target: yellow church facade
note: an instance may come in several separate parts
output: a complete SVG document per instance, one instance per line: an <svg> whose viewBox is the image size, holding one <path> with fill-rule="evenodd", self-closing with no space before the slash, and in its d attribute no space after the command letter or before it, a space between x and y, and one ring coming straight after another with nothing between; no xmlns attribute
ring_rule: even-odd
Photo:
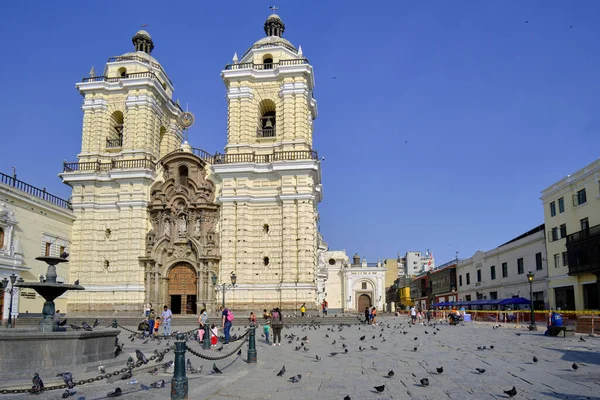
<svg viewBox="0 0 600 400"><path fill-rule="evenodd" d="M271 15L264 24L266 36L255 43L238 59L237 54L221 73L226 89L228 106L227 143L224 153L213 155L182 142L185 130L193 121L193 115L184 112L174 100L172 82L160 64L151 54L154 44L148 32L140 31L133 37L134 51L109 59L101 76L93 71L76 86L83 97L82 147L77 162L65 163L61 178L72 187L73 225L70 264L70 281L78 279L87 290L69 295L69 313L124 314L140 312L145 302L170 306L175 313L196 313L202 306L214 310L220 303L222 283L230 283L230 274L237 275L236 286L226 292L226 303L235 309L261 309L266 307L297 308L302 302L313 308L317 307L316 285L318 204L322 197L320 161L312 147L313 121L318 113L313 95L314 79L312 67L301 51L282 37L285 27L279 16Z"/></svg>

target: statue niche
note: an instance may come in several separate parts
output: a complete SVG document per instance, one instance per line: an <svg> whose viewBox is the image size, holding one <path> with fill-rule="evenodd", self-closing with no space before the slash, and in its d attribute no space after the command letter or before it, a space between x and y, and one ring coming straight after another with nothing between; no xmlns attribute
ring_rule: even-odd
<svg viewBox="0 0 600 400"><path fill-rule="evenodd" d="M219 215L219 205L215 203L215 188L213 183L206 178L205 162L193 154L186 152L179 152L166 156L162 161L164 181L157 182L152 186L149 210L152 227L146 238L147 257L151 258L158 262L166 255L167 260L174 258L191 260L194 264L205 258L219 258L219 239L216 233L216 226Z"/></svg>

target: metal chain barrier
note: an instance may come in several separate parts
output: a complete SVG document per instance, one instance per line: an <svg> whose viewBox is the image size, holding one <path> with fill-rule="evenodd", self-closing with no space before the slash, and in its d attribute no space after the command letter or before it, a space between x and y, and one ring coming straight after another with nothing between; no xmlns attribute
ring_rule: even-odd
<svg viewBox="0 0 600 400"><path fill-rule="evenodd" d="M131 367L125 367L113 372L98 376L94 378L90 378L83 380L74 381L75 386L80 386L85 384L103 380L103 379L107 379L113 376L117 376L121 374L132 370L139 367L145 364L141 361L137 361L135 365ZM5 390L0 390L0 394L9 394L32 393L39 393L37 392L33 392L32 389L3 389ZM68 385L64 384L60 384L58 385L48 386L41 389L39 392L56 390L59 389L66 389ZM148 358L148 362L152 361L159 357L159 356L163 356L174 348L174 346L172 346L156 354L155 354Z"/></svg>
<svg viewBox="0 0 600 400"><path fill-rule="evenodd" d="M200 358L212 361L215 361L224 359L238 352L245 343L245 339L240 345L231 352L222 356L213 357L204 355L188 347L186 350L192 354Z"/></svg>
<svg viewBox="0 0 600 400"><path fill-rule="evenodd" d="M118 327L126 331L134 334L137 336L144 336L145 331L142 333L129 329L119 324L117 324ZM190 330L185 332L182 332L185 336L197 330L199 328L194 328ZM165 337L171 338L175 338L177 333L177 332L173 333L172 333Z"/></svg>

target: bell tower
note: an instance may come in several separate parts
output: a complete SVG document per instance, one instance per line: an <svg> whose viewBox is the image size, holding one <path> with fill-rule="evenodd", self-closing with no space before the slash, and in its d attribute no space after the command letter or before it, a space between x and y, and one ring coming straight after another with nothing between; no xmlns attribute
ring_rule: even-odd
<svg viewBox="0 0 600 400"><path fill-rule="evenodd" d="M172 99L173 85L162 66L151 54L155 46L150 34L141 29L132 37L133 51L109 58L101 75L97 75L93 67L89 75L75 85L83 97L82 145L77 162L65 162L61 176L64 182L72 187L72 204L76 218L73 229L70 265L70 281L80 280L87 290L69 296L69 312L138 312L144 301L144 271L137 258L145 254L145 236L149 229L148 210L150 188L157 176L155 168L157 161L180 146L183 134L177 121L183 110Z"/></svg>
<svg viewBox="0 0 600 400"><path fill-rule="evenodd" d="M316 285L318 237L317 226L317 206L322 197L321 184L321 167L316 152L312 149L313 121L317 116L317 103L313 97L314 79L313 68L301 49L283 37L286 27L279 15L271 14L263 25L266 36L254 43L239 59L237 53L221 73L227 91L228 111L228 134L225 152L212 167L214 179L220 185L217 200L221 205L221 257L219 283L227 283L231 272L237 275L237 289L226 293L234 308L262 309L266 306L297 310L303 302L310 308L317 308L317 290Z"/></svg>

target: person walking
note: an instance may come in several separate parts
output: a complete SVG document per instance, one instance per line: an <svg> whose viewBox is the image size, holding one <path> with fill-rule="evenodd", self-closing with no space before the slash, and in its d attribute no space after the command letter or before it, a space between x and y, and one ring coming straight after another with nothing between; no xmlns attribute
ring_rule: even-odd
<svg viewBox="0 0 600 400"><path fill-rule="evenodd" d="M148 317L150 313L150 311L152 308L152 304L148 302L148 303L145 304L145 317Z"/></svg>
<svg viewBox="0 0 600 400"><path fill-rule="evenodd" d="M265 324L263 328L264 334L266 338L266 343L269 343L269 336L271 332L271 327L267 324Z"/></svg>
<svg viewBox="0 0 600 400"><path fill-rule="evenodd" d="M232 325L233 317L233 313L229 310L221 305L220 309L222 312L222 327L224 331L225 339L225 345L228 345L230 341L230 330Z"/></svg>
<svg viewBox="0 0 600 400"><path fill-rule="evenodd" d="M255 325L256 323L256 317L253 312L251 312L249 317L249 321L250 325Z"/></svg>
<svg viewBox="0 0 600 400"><path fill-rule="evenodd" d="M376 319L377 311L375 306L373 306L372 309L371 313L372 323L374 325L376 325Z"/></svg>
<svg viewBox="0 0 600 400"><path fill-rule="evenodd" d="M166 336L171 334L171 319L173 314L166 304L162 313L163 334Z"/></svg>
<svg viewBox="0 0 600 400"><path fill-rule="evenodd" d="M416 322L416 318L417 314L415 306L412 306L410 310L411 320L411 321L414 326Z"/></svg>
<svg viewBox="0 0 600 400"><path fill-rule="evenodd" d="M275 308L271 313L271 327L273 331L273 342L272 346L281 346L281 331L283 327L283 322L281 313L279 308Z"/></svg>
<svg viewBox="0 0 600 400"><path fill-rule="evenodd" d="M430 323L431 317L431 309L428 309L426 313L427 325L431 324Z"/></svg>
<svg viewBox="0 0 600 400"><path fill-rule="evenodd" d="M271 317L269 312L265 309L263 311L263 319L266 321L270 319L270 317Z"/></svg>
<svg viewBox="0 0 600 400"><path fill-rule="evenodd" d="M323 316L327 316L328 308L328 303L326 299L324 299L322 303L322 308Z"/></svg>
<svg viewBox="0 0 600 400"><path fill-rule="evenodd" d="M306 312L306 308L305 303L303 303L300 309L301 315L301 317L304 317Z"/></svg>
<svg viewBox="0 0 600 400"><path fill-rule="evenodd" d="M149 330L149 335L153 335L154 330L154 326L156 317L156 315L153 309L150 309L148 315L147 314L147 319Z"/></svg>
<svg viewBox="0 0 600 400"><path fill-rule="evenodd" d="M365 324L369 324L370 320L370 312L369 307L365 307L364 316L365 314Z"/></svg>
<svg viewBox="0 0 600 400"><path fill-rule="evenodd" d="M207 332L208 328L208 318L206 309L202 309L200 313L200 315L198 319L199 327L199 338L198 336L199 341L203 341L205 332Z"/></svg>

